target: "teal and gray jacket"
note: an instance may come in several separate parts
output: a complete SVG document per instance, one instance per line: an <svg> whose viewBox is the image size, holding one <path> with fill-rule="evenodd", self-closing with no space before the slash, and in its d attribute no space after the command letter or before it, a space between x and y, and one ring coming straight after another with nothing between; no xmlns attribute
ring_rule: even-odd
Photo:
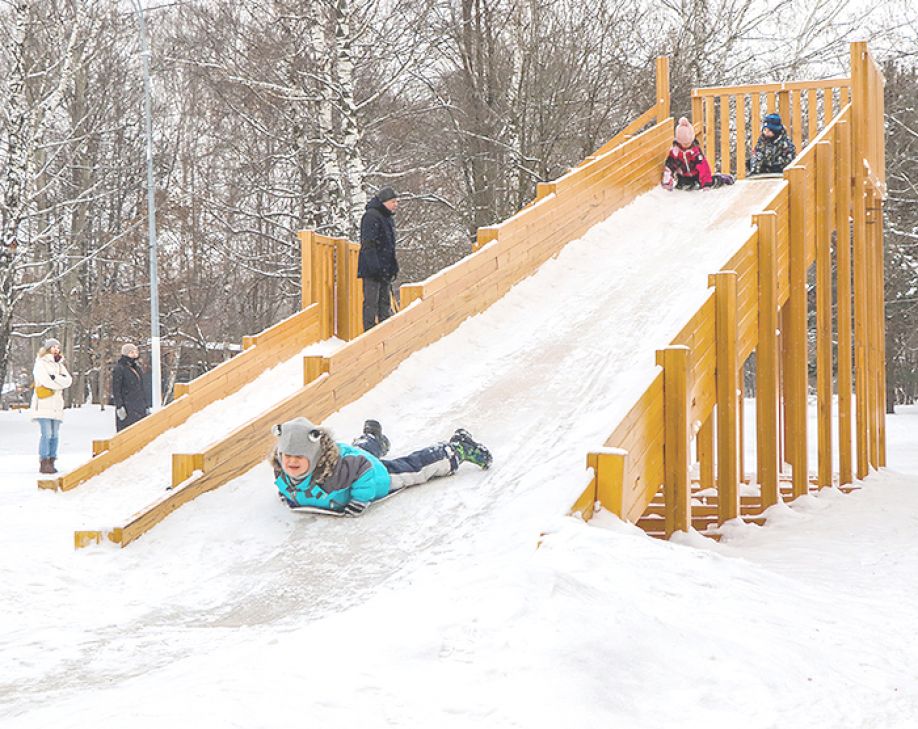
<svg viewBox="0 0 918 729"><path fill-rule="evenodd" d="M291 506L309 506L341 511L349 501L371 502L386 496L389 492L391 479L388 471L380 460L363 449L343 443L336 443L329 437L324 437L322 445L322 451L312 472L298 482L282 470L279 453L272 458L276 476L275 484L282 498Z"/></svg>

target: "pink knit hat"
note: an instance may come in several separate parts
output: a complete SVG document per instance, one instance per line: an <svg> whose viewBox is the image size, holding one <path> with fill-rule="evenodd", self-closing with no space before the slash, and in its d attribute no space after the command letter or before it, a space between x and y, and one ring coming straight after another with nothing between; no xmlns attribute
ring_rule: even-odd
<svg viewBox="0 0 918 729"><path fill-rule="evenodd" d="M675 132L675 138L678 143L684 147L690 146L693 142L695 138L694 128L686 117L681 117L678 122Z"/></svg>

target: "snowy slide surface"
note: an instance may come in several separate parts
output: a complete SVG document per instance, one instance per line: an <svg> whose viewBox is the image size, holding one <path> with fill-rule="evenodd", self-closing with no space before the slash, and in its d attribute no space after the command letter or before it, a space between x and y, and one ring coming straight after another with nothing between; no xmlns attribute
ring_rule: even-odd
<svg viewBox="0 0 918 729"><path fill-rule="evenodd" d="M667 344L707 294L707 275L724 265L749 230L750 218L783 182L744 182L709 193L650 191L588 232L482 314L466 321L452 334L409 358L378 387L328 420L340 440L351 440L367 417L379 418L392 442L393 455L448 438L456 427L465 427L494 452L494 467L485 473L465 464L456 476L433 482L354 520L333 520L290 514L278 502L267 464L186 506L126 550L72 554L68 548L74 515L119 519L148 502L167 479L168 454L212 442L230 429L230 413L259 414L271 403L258 401L258 389L246 389L190 419L187 425L83 487L66 494L41 494L23 508L46 508L45 535L61 527L62 540L33 535L24 527L19 537L29 545L31 558L52 566L48 585L31 590L28 564L3 558L0 581L11 588L6 641L37 634L0 685L0 700L21 710L29 703L30 686L55 687L63 696L165 666L210 640L199 628L270 625L273 629L343 612L426 565L457 569L533 548L539 531L549 526L581 492L586 451L601 445L651 375L655 349ZM298 386L289 362L267 379L279 396ZM42 651L49 641L58 647L55 661L43 660Z"/></svg>

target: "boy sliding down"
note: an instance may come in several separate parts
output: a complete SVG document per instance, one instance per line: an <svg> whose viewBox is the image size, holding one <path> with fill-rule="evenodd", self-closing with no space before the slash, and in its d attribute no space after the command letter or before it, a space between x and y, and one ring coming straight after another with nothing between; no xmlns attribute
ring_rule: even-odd
<svg viewBox="0 0 918 729"><path fill-rule="evenodd" d="M473 440L467 431L458 429L447 443L438 443L395 460L381 460L389 450L389 441L382 433L380 424L374 420L366 421L363 434L350 445L336 442L328 431L301 417L273 427L273 433L279 439L271 458L280 497L290 507L310 507L348 516L359 516L369 504L407 487L424 483L431 479L451 475L466 461L487 470L493 460L490 452L482 445Z"/></svg>
<svg viewBox="0 0 918 729"><path fill-rule="evenodd" d="M717 188L723 185L731 185L735 182L732 175L719 173L713 174L696 138L693 127L686 117L681 117L676 127L674 144L666 158L661 185L671 192L674 188L691 190L699 187L704 190Z"/></svg>

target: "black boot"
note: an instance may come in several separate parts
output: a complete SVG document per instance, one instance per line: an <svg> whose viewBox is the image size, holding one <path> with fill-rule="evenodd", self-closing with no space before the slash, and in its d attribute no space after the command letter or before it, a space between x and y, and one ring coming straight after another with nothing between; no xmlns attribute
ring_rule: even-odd
<svg viewBox="0 0 918 729"><path fill-rule="evenodd" d="M389 452L390 446L390 441L382 432L381 424L376 420L366 420L364 426L363 431L365 435L374 438L378 443L381 450L380 457L384 457Z"/></svg>
<svg viewBox="0 0 918 729"><path fill-rule="evenodd" d="M39 472L43 474L52 474L57 472L53 470L53 466L50 458L40 458L40 467Z"/></svg>

